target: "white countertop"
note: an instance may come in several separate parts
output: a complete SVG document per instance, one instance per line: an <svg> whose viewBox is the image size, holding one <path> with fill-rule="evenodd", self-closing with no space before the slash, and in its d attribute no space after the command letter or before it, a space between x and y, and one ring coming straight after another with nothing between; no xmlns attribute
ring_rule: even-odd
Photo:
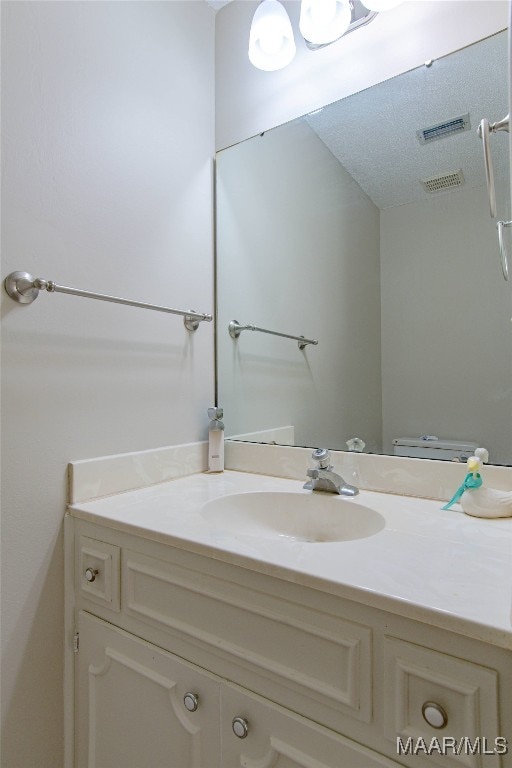
<svg viewBox="0 0 512 768"><path fill-rule="evenodd" d="M362 490L349 504L370 506L384 516L386 523L383 529L370 537L348 541L313 543L283 539L261 538L219 528L201 512L205 503L224 495L260 491L312 493L301 489L303 482L241 472L226 471L221 474L201 473L140 489L70 506L69 511L72 516L164 543L340 596L501 646L512 649L512 519L488 520L468 517L457 506L451 511L441 511L442 502Z"/></svg>

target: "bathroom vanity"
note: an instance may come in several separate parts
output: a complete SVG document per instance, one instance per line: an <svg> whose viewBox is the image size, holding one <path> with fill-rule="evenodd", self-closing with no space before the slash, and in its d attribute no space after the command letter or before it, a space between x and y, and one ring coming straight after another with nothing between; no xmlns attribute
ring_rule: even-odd
<svg viewBox="0 0 512 768"><path fill-rule="evenodd" d="M68 646L75 645L75 766L104 768L370 768L398 766L467 766L477 768L510 768L512 759L500 737L512 746L512 685L511 574L512 521L473 520L456 511L441 512L439 502L362 490L353 500L322 493L330 515L366 516L382 524L354 532L348 527L304 528L307 512L295 530L278 502L307 505L313 495L296 480L230 471L217 475L199 473L144 488L71 505L66 520L68 563Z"/></svg>

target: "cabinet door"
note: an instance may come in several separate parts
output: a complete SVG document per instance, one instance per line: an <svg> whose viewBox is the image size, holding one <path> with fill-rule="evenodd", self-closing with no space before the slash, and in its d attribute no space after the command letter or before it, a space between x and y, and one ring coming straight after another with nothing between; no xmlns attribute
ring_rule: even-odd
<svg viewBox="0 0 512 768"><path fill-rule="evenodd" d="M401 768L398 764L358 744L283 708L233 685L224 684L221 689L221 722L222 768Z"/></svg>
<svg viewBox="0 0 512 768"><path fill-rule="evenodd" d="M82 611L79 617L80 650L78 656L79 667L76 763L79 768L218 768L220 744L218 729L219 685L216 679L201 670L154 646Z"/></svg>

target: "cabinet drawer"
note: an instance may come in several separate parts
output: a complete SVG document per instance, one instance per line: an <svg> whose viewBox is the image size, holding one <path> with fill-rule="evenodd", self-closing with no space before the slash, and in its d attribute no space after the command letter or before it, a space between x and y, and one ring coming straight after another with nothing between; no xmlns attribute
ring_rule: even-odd
<svg viewBox="0 0 512 768"><path fill-rule="evenodd" d="M232 676L248 669L256 675L253 685L265 687L265 696L270 686L275 686L274 696L282 704L313 718L318 718L318 705L334 710L332 723L337 724L341 713L369 723L371 717L371 630L367 627L319 610L315 610L260 590L250 589L241 584L123 549L123 610L129 615L163 630L198 641L215 654L229 660Z"/></svg>
<svg viewBox="0 0 512 768"><path fill-rule="evenodd" d="M98 604L118 612L120 611L120 548L116 546L84 536L80 536L78 547L78 583L81 596Z"/></svg>
<svg viewBox="0 0 512 768"><path fill-rule="evenodd" d="M412 759L416 765L423 755L427 764L467 766L471 768L496 768L500 765L499 746L494 753L495 741L500 735L498 713L498 676L495 670L387 636L384 642L385 676L384 726L386 737L398 745L397 736L405 746L411 737L410 748L416 750Z"/></svg>

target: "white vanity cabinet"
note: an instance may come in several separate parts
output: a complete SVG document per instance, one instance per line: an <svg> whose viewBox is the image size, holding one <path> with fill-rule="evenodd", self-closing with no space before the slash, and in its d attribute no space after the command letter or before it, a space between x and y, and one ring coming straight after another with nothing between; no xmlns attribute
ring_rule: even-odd
<svg viewBox="0 0 512 768"><path fill-rule="evenodd" d="M508 650L330 594L328 589L311 588L237 563L174 546L70 516L66 522L66 543L74 586L68 605L70 638L78 633L78 651L74 656L75 677L74 768L299 768L429 768L466 766L470 768L512 768L511 756L490 750L498 736L511 737L512 654ZM486 738L474 754L405 753L397 753L397 737L411 749L422 739L428 748L433 738Z"/></svg>

